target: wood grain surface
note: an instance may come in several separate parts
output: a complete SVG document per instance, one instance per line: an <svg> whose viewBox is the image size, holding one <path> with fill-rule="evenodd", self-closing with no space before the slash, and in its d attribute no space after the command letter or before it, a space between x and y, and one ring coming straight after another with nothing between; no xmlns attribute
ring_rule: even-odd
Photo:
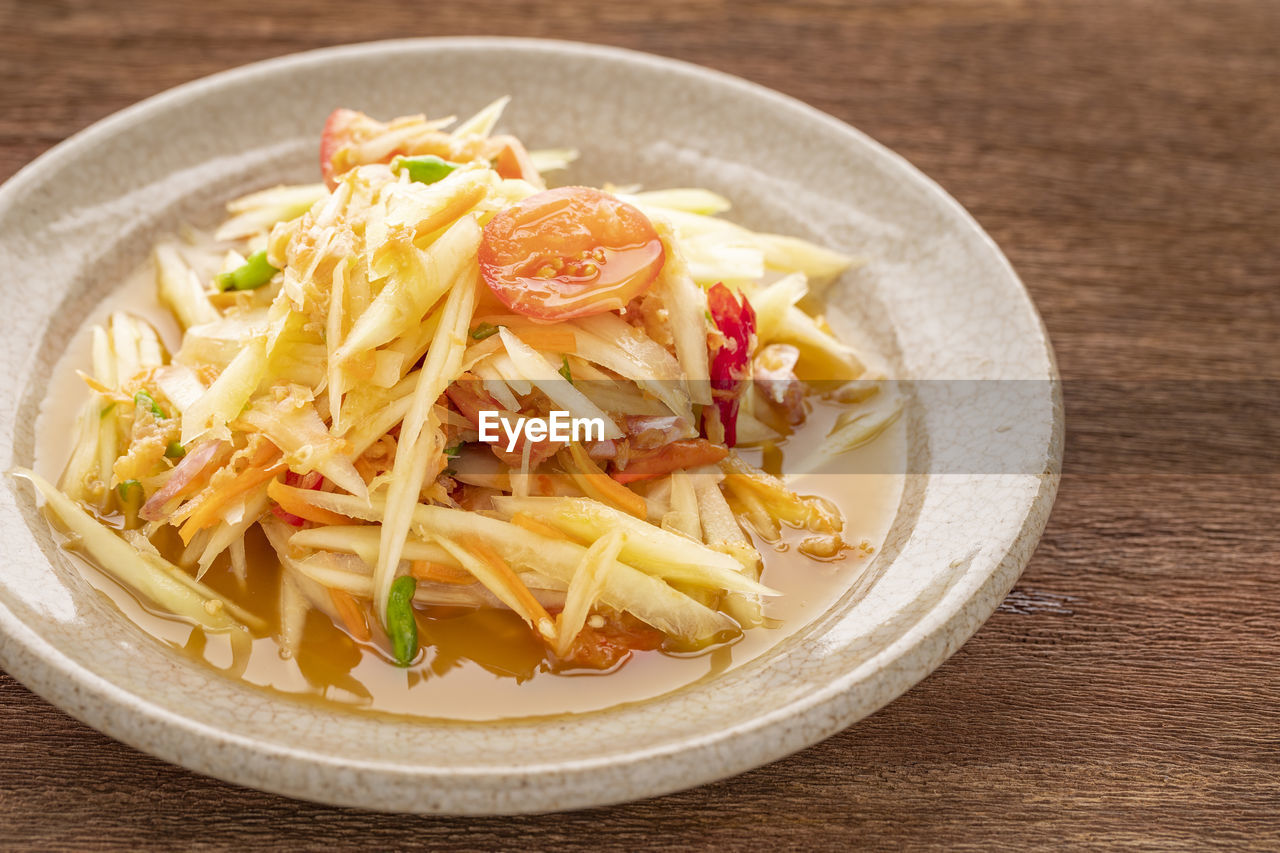
<svg viewBox="0 0 1280 853"><path fill-rule="evenodd" d="M678 0L607 4L349 2L102 3L0 1L0 178L96 119L173 85L242 63L318 46L388 37L480 33L547 36L615 44L699 62L792 94L857 126L907 157L961 200L1008 253L1045 317L1068 385L1068 470L1044 540L1007 604L948 663L892 705L820 745L738 778L647 802L568 815L476 820L381 816L299 803L202 778L124 747L71 719L0 674L0 848L661 848L840 848L1280 847L1280 533L1276 445L1242 433L1275 426L1272 416L1236 419L1197 401L1196 388L1241 388L1251 413L1274 403L1280 369L1280 4L1266 0L1199 2L960 0L898 3ZM1149 389L1197 415L1181 433L1183 455L1171 459L1149 431L1165 418L1114 410L1115 396L1094 392L1106 380Z"/></svg>

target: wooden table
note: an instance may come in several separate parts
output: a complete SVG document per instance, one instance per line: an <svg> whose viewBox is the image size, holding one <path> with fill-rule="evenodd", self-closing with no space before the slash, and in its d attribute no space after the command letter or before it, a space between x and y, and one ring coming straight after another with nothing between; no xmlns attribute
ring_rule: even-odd
<svg viewBox="0 0 1280 853"><path fill-rule="evenodd" d="M1196 402L1195 388L1241 389L1249 412L1274 413L1280 326L1280 4L1263 0L1200 2L959 0L903 3L677 0L597 6L596 2L439 4L324 0L193 4L0 1L0 178L90 122L173 85L249 61L336 43L412 35L494 33L601 41L698 62L772 86L847 120L909 158L969 208L1011 257L1046 319L1068 384L1068 470L1043 542L1010 600L950 662L892 705L820 745L736 779L651 801L572 815L476 820L371 815L294 802L199 777L122 746L71 719L0 674L0 847L434 846L439 847L761 846L982 847L1280 845L1280 620L1278 471L1276 447ZM1196 412L1176 458L1145 441L1143 410L1115 413L1116 396L1094 393L1105 379L1155 391ZM1268 413L1246 425L1255 430L1277 422Z"/></svg>

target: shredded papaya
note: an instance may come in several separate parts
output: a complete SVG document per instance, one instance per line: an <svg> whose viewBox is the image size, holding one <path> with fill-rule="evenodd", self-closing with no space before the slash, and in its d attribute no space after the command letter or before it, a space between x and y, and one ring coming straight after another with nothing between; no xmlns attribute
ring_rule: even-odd
<svg viewBox="0 0 1280 853"><path fill-rule="evenodd" d="M843 517L825 497L795 495L777 475L783 439L807 452L798 470L811 470L872 438L898 415L897 395L869 378L837 389L826 403L853 406L824 440L825 423L801 424L815 410L803 375L860 377L862 364L811 308L852 259L795 238L754 232L717 217L730 202L707 190L546 189L540 171L565 167L576 156L567 148L534 152L498 128L505 97L460 124L408 115L385 123L345 108L332 113L320 141L324 183L273 187L233 200L221 227L154 247L157 293L183 332L175 349L144 319L119 309L91 330L89 390L64 475L67 502L96 519L115 512L112 530L102 529L106 569L171 594L178 615L242 619L230 597L179 595L186 576L138 575L139 562L203 573L226 564L238 586L226 594L276 600L262 584L278 584L275 626L284 655L306 666L325 642L366 641L415 684L466 658L488 668L487 651L500 648L518 679L544 666L609 670L645 648L692 653L760 622L764 596L781 594L758 581L764 558L755 545L780 543L784 525L810 531L797 550L811 560L841 558ZM748 444L766 448L759 470L733 452L738 413L752 382L759 383ZM344 703L388 688L333 671ZM327 638L306 630L308 602L337 627ZM264 536L281 573L254 558ZM475 615L448 628L438 618ZM237 670L246 650L235 643Z"/></svg>

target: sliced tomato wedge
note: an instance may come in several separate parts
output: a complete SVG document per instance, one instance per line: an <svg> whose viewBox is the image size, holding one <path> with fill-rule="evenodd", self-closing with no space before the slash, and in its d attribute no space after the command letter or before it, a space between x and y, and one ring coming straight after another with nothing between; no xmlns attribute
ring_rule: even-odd
<svg viewBox="0 0 1280 853"><path fill-rule="evenodd" d="M350 141L351 128L363 116L358 111L342 108L334 110L327 119L321 136L320 153L320 164L325 184L332 190L336 185L337 171L333 162L334 155Z"/></svg>
<svg viewBox="0 0 1280 853"><path fill-rule="evenodd" d="M583 626L569 653L561 662L566 668L584 668L598 670L609 670L631 656L632 651L650 651L661 647L664 637L661 632L641 622L628 614L618 614L606 618L605 624L598 628Z"/></svg>
<svg viewBox="0 0 1280 853"><path fill-rule="evenodd" d="M566 187L538 193L494 216L485 229L479 250L479 263L487 285L502 303L518 313L538 319L560 320L618 310L648 288L661 270L666 253L653 225L640 210L607 193L586 187Z"/></svg>
<svg viewBox="0 0 1280 853"><path fill-rule="evenodd" d="M520 141L512 136L494 137L494 142L503 144L493 161L493 169L503 178L526 180L539 189L546 187L528 152Z"/></svg>

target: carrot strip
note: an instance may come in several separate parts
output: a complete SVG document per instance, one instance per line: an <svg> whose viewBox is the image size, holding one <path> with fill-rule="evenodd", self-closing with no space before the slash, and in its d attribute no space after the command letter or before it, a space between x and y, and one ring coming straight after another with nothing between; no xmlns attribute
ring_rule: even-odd
<svg viewBox="0 0 1280 853"><path fill-rule="evenodd" d="M675 470L714 464L728 456L728 449L703 439L674 441L648 454L630 459L626 468L612 472L612 479L618 483L623 484L665 475Z"/></svg>
<svg viewBox="0 0 1280 853"><path fill-rule="evenodd" d="M329 593L334 606L344 626L353 637L360 641L368 641L371 637L371 633L362 610L352 595L344 590L330 588Z"/></svg>
<svg viewBox="0 0 1280 853"><path fill-rule="evenodd" d="M644 499L617 480L606 475L589 456L583 447L576 442L569 445L567 461L570 474L578 485L591 497L613 506L641 519L647 518L647 505Z"/></svg>
<svg viewBox="0 0 1280 853"><path fill-rule="evenodd" d="M502 140L506 142L494 160L494 168L502 178L518 178L531 182L535 186L539 185L541 178L529 154L520 141L514 137L497 137L494 141Z"/></svg>
<svg viewBox="0 0 1280 853"><path fill-rule="evenodd" d="M279 479L273 479L268 485L268 495L283 511L304 520L327 525L347 525L353 522L350 518L328 510L313 506L299 498L296 493L289 489Z"/></svg>
<svg viewBox="0 0 1280 853"><path fill-rule="evenodd" d="M283 460L278 459L280 451L272 445L268 445L269 451L258 450L248 467L227 483L207 496L185 521L180 530L180 536L187 545L196 532L215 523L220 512L235 498L274 478L287 468ZM273 456L277 459L270 464L266 464Z"/></svg>
<svg viewBox="0 0 1280 853"><path fill-rule="evenodd" d="M555 625L549 614L511 567L497 552L486 543L475 537L470 537L464 545L478 557L486 562L496 572L515 598L526 609L536 633L542 637L542 625Z"/></svg>
<svg viewBox="0 0 1280 853"><path fill-rule="evenodd" d="M525 512L516 512L510 519L511 523L531 532L555 539L570 541L574 541L561 531L534 518Z"/></svg>
<svg viewBox="0 0 1280 853"><path fill-rule="evenodd" d="M249 462L249 467L262 467L277 457L281 451L271 442L267 440L261 440Z"/></svg>
<svg viewBox="0 0 1280 853"><path fill-rule="evenodd" d="M463 569L422 560L416 560L411 563L410 573L415 579L425 581L452 584L471 584L476 582L475 577Z"/></svg>

